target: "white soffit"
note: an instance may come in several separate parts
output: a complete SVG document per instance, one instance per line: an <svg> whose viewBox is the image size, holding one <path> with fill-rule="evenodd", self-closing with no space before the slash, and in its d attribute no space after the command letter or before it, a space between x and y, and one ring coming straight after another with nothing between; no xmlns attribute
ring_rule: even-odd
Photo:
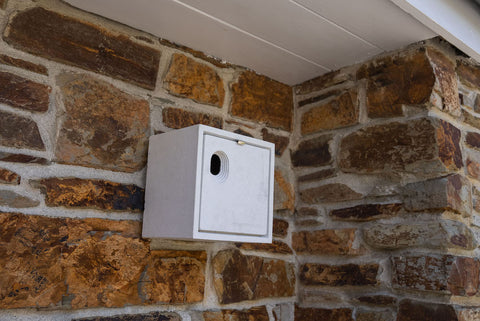
<svg viewBox="0 0 480 321"><path fill-rule="evenodd" d="M66 0L69 4L150 33L156 36L178 43L220 58L232 63L247 67L272 78L290 85L297 84L338 68L363 61L386 50L397 49L414 42L434 37L436 34L388 0L180 0Z"/></svg>
<svg viewBox="0 0 480 321"><path fill-rule="evenodd" d="M480 62L480 2L473 0L391 0L408 13L410 14L464 52L476 60Z"/></svg>

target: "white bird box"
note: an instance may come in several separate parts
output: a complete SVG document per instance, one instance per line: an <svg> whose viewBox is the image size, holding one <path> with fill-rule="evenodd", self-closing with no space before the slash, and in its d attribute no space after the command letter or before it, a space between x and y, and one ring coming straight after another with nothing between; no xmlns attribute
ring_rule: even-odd
<svg viewBox="0 0 480 321"><path fill-rule="evenodd" d="M270 243L272 238L274 169L274 144L260 140L202 125L196 125L187 128L152 136L149 143L145 204L142 236L146 238L162 238L192 240L211 240Z"/></svg>

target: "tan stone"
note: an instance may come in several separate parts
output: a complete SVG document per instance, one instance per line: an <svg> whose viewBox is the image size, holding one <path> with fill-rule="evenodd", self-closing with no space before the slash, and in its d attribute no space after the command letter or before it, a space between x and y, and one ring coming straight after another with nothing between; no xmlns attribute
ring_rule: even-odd
<svg viewBox="0 0 480 321"><path fill-rule="evenodd" d="M298 253L302 253L314 255L358 255L364 253L364 248L358 248L354 245L356 238L355 234L357 229L331 229L329 230L307 231L294 232L292 236L292 245L294 250Z"/></svg>
<svg viewBox="0 0 480 321"><path fill-rule="evenodd" d="M134 172L143 168L146 162L147 146L147 141L149 134L149 106L147 101L127 94L105 82L83 74L63 74L56 79L61 88L61 92L66 113L61 118L61 127L57 141L55 155L58 161L62 163L107 169L117 171Z"/></svg>
<svg viewBox="0 0 480 321"><path fill-rule="evenodd" d="M237 82L232 85L232 98L231 115L248 119L253 121L266 123L270 127L280 128L290 131L292 130L293 106L293 96L291 87L263 76L257 74L251 71L245 71L240 76Z"/></svg>
<svg viewBox="0 0 480 321"><path fill-rule="evenodd" d="M357 99L357 91L355 87L341 94L337 97L321 105L314 107L305 113L303 114L301 122L301 131L302 135L305 135L326 130L335 129L352 125L358 123L359 103Z"/></svg>
<svg viewBox="0 0 480 321"><path fill-rule="evenodd" d="M225 92L222 80L216 72L206 64L200 63L182 54L172 54L170 65L164 80L164 87L172 94L192 99L198 102L222 107L224 102Z"/></svg>
<svg viewBox="0 0 480 321"><path fill-rule="evenodd" d="M239 250L225 250L216 254L212 262L214 273L214 283L219 302L223 304L238 302L246 300L253 300L267 298L293 296L295 291L295 276L292 264L284 261L253 256L242 255Z"/></svg>
<svg viewBox="0 0 480 321"><path fill-rule="evenodd" d="M285 209L293 212L295 204L295 195L292 184L287 180L281 170L275 170L274 173L275 182L274 187L274 210L281 210Z"/></svg>
<svg viewBox="0 0 480 321"><path fill-rule="evenodd" d="M0 168L0 183L5 184L11 184L18 185L20 182L20 176L16 173L7 169L3 168Z"/></svg>
<svg viewBox="0 0 480 321"><path fill-rule="evenodd" d="M292 254L293 252L291 248L285 243L277 240L273 240L271 244L269 243L236 243L236 245L239 249L251 251L256 251L273 253L278 254Z"/></svg>

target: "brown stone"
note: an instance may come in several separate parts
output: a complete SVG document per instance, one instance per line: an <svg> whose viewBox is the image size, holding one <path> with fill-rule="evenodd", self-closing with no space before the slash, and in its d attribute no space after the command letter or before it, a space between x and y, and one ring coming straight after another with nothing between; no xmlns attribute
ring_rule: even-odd
<svg viewBox="0 0 480 321"><path fill-rule="evenodd" d="M296 216L299 217L317 216L318 216L318 210L314 208L302 207L296 211Z"/></svg>
<svg viewBox="0 0 480 321"><path fill-rule="evenodd" d="M369 226L363 233L363 238L366 243L372 247L377 249L388 250L419 247L435 249L439 249L458 248L468 250L473 250L477 246L474 235L470 229L461 222L448 220L435 221L416 223L391 224L377 223Z"/></svg>
<svg viewBox="0 0 480 321"><path fill-rule="evenodd" d="M255 256L249 256L243 255L237 250L225 250L216 254L212 261L214 272L214 283L217 295L221 304L233 303L248 300L254 300L264 298L293 296L295 292L295 279L294 268L292 264L284 261L264 258Z"/></svg>
<svg viewBox="0 0 480 321"><path fill-rule="evenodd" d="M478 309L472 308L474 309L465 309L458 311L458 321L475 321L480 320L480 310Z"/></svg>
<svg viewBox="0 0 480 321"><path fill-rule="evenodd" d="M37 7L19 12L12 18L4 36L4 40L15 48L55 61L71 65L126 81L147 89L154 89L157 77L160 52L150 47L141 45L131 40L125 35L115 35L91 23L82 21Z"/></svg>
<svg viewBox="0 0 480 321"><path fill-rule="evenodd" d="M463 113L464 123L465 123L472 126L477 128L480 129L480 118L476 117L470 113L465 110L464 109L462 115Z"/></svg>
<svg viewBox="0 0 480 321"><path fill-rule="evenodd" d="M457 257L449 255L439 256L400 256L392 257L392 265L393 269L392 282L393 287L414 290L439 292L456 295L468 296L472 296L476 294L478 290L479 282L480 262L476 259L465 257Z"/></svg>
<svg viewBox="0 0 480 321"><path fill-rule="evenodd" d="M8 0L0 0L0 9L5 9L6 5L6 4Z"/></svg>
<svg viewBox="0 0 480 321"><path fill-rule="evenodd" d="M373 173L407 171L405 172L435 171L439 171L443 166L437 158L438 156L437 145L435 137L436 131L431 121L427 119L418 119L404 123L394 122L386 124L372 126L362 129L344 137L340 144L339 159L339 165L342 171L346 172L363 173Z"/></svg>
<svg viewBox="0 0 480 321"><path fill-rule="evenodd" d="M326 135L322 136L301 142L295 152L291 153L292 164L297 167L302 166L318 166L327 165L332 162L332 157L329 148L329 144L332 138L332 135Z"/></svg>
<svg viewBox="0 0 480 321"><path fill-rule="evenodd" d="M480 180L480 163L479 163L468 158L466 164L467 172L469 176L475 179Z"/></svg>
<svg viewBox="0 0 480 321"><path fill-rule="evenodd" d="M302 201L308 204L316 204L324 202L340 202L344 201L362 199L362 194L356 192L346 185L338 183L333 183L300 191L300 197Z"/></svg>
<svg viewBox="0 0 480 321"><path fill-rule="evenodd" d="M368 116L371 118L378 118L400 116L403 114L402 105L421 105L427 103L430 99L435 81L435 76L429 61L424 52L418 51L407 56L391 56L379 59L363 66L357 73L357 79L367 78L367 100Z"/></svg>
<svg viewBox="0 0 480 321"><path fill-rule="evenodd" d="M367 204L346 208L334 210L330 211L330 217L335 220L360 221L367 221L386 218L396 216L401 209L403 204L397 203L393 203L391 204Z"/></svg>
<svg viewBox="0 0 480 321"><path fill-rule="evenodd" d="M300 95L307 94L315 91L319 91L328 87L340 84L349 80L353 79L352 75L348 74L349 73L344 73L340 70L336 70L307 81L299 85L295 86L295 94Z"/></svg>
<svg viewBox="0 0 480 321"><path fill-rule="evenodd" d="M49 164L49 161L44 158L21 154L17 154L4 152L0 152L0 161L5 162L19 163L30 164L36 164L45 165Z"/></svg>
<svg viewBox="0 0 480 321"><path fill-rule="evenodd" d="M158 302L172 303L195 302L200 302L203 300L205 279L205 266L207 258L206 253L202 251L152 251L148 264L140 281L141 287L140 294L143 302L151 304Z"/></svg>
<svg viewBox="0 0 480 321"><path fill-rule="evenodd" d="M251 137L253 138L253 135L250 133L240 128L237 129L233 132L244 136Z"/></svg>
<svg viewBox="0 0 480 321"><path fill-rule="evenodd" d="M298 253L307 253L311 255L358 255L363 253L365 249L354 247L356 229L332 229L328 230L306 231L294 232L292 236L292 245L294 250Z"/></svg>
<svg viewBox="0 0 480 321"><path fill-rule="evenodd" d="M310 321L316 320L321 321L325 320L326 321L353 321L352 314L353 310L346 308L334 309L312 308L301 308L296 305L294 314L295 316L295 321Z"/></svg>
<svg viewBox="0 0 480 321"><path fill-rule="evenodd" d="M192 99L198 102L222 107L223 105L225 94L223 82L217 73L212 68L205 64L196 61L182 54L173 54L171 60L170 65L164 80L164 87L172 94Z"/></svg>
<svg viewBox="0 0 480 321"><path fill-rule="evenodd" d="M29 62L24 60L11 57L6 55L0 54L0 63L3 64L12 66L20 68L40 74L44 75L48 75L48 71L46 67L42 65ZM0 6L1 8L1 3Z"/></svg>
<svg viewBox="0 0 480 321"><path fill-rule="evenodd" d="M150 252L149 243L140 239L141 223L134 221L112 221L100 219L75 219L2 213L0 217L0 287L0 308L25 308L64 307L68 308L119 307L130 305L169 303L191 303L203 301L204 276L206 252L168 251Z"/></svg>
<svg viewBox="0 0 480 321"><path fill-rule="evenodd" d="M461 116L461 111L460 102L458 92L457 78L455 70L456 64L439 51L428 47L427 54L433 64L433 69L441 90L441 95L443 99L443 110L455 116Z"/></svg>
<svg viewBox="0 0 480 321"><path fill-rule="evenodd" d="M282 156L283 153L287 147L289 143L289 138L284 136L274 135L276 134L271 133L265 128L262 129L262 134L263 140L270 142L275 144L275 154L278 156Z"/></svg>
<svg viewBox="0 0 480 321"><path fill-rule="evenodd" d="M458 321L455 311L453 307L448 305L435 304L431 303L417 302L409 300L401 300L397 315L397 321Z"/></svg>
<svg viewBox="0 0 480 321"><path fill-rule="evenodd" d="M45 197L45 202L47 206L55 207L59 206L70 207L91 208L103 210L138 211L143 210L144 202L144 189L134 185L126 185L109 181L72 178L47 178L32 182L33 185L40 188Z"/></svg>
<svg viewBox="0 0 480 321"><path fill-rule="evenodd" d="M288 232L289 225L288 221L283 220L274 218L273 221L273 236L278 237L283 237L287 236Z"/></svg>
<svg viewBox="0 0 480 321"><path fill-rule="evenodd" d="M466 135L466 143L471 147L475 148L480 149L480 134L478 133L472 132L468 132Z"/></svg>
<svg viewBox="0 0 480 321"><path fill-rule="evenodd" d="M297 228L304 228L302 227L309 228L318 227L322 225L324 223L315 218L311 218L309 219L296 220L295 224Z"/></svg>
<svg viewBox="0 0 480 321"><path fill-rule="evenodd" d="M303 175L298 178L298 182L302 182L317 181L329 178L335 177L337 172L336 169L330 168L314 172L309 174Z"/></svg>
<svg viewBox="0 0 480 321"><path fill-rule="evenodd" d="M11 147L26 148L37 150L44 150L45 147L36 123L32 120L9 112L0 111L0 145Z"/></svg>
<svg viewBox="0 0 480 321"><path fill-rule="evenodd" d="M245 71L240 76L237 82L232 85L232 98L231 113L232 115L258 122L265 122L267 126L291 131L292 127L293 109L293 96L291 87L263 76L257 74L252 71Z"/></svg>
<svg viewBox="0 0 480 321"><path fill-rule="evenodd" d="M0 168L0 183L5 184L11 184L16 185L20 184L20 176L16 173L7 169L3 168Z"/></svg>
<svg viewBox="0 0 480 321"><path fill-rule="evenodd" d="M463 84L473 89L479 90L480 88L480 66L475 66L467 63L463 61L458 61L456 70L460 81Z"/></svg>
<svg viewBox="0 0 480 321"><path fill-rule="evenodd" d="M274 186L274 210L288 210L293 212L295 204L295 194L293 189L293 185L287 179L285 174L280 170L274 170L274 177L275 181Z"/></svg>
<svg viewBox="0 0 480 321"><path fill-rule="evenodd" d="M377 285L377 276L379 265L377 264L365 264L359 265L355 264L333 265L308 263L301 266L300 269L299 279L303 284L308 285L339 286L354 286Z"/></svg>
<svg viewBox="0 0 480 321"><path fill-rule="evenodd" d="M298 103L298 107L303 107L303 106L311 104L337 96L343 92L340 90L332 90L325 93L315 96L305 99L300 100Z"/></svg>
<svg viewBox="0 0 480 321"><path fill-rule="evenodd" d="M293 252L291 248L285 243L280 241L274 240L273 241L270 245L270 243L236 243L236 245L239 249L251 251L256 251L273 253L278 254L292 254Z"/></svg>
<svg viewBox="0 0 480 321"><path fill-rule="evenodd" d="M341 94L337 97L323 104L314 107L303 114L301 122L301 131L302 135L305 135L318 132L325 130L335 129L353 125L358 123L359 103L357 99L357 89L355 88L347 91Z"/></svg>
<svg viewBox="0 0 480 321"><path fill-rule="evenodd" d="M209 114L192 112L177 108L169 107L163 109L162 114L164 123L167 127L177 129L188 127L193 125L200 124L218 128L223 128L223 122L221 117L210 115Z"/></svg>
<svg viewBox="0 0 480 321"><path fill-rule="evenodd" d="M390 311L357 311L356 316L356 321L394 321L394 316L392 312Z"/></svg>
<svg viewBox="0 0 480 321"><path fill-rule="evenodd" d="M449 123L441 120L438 127L436 131L437 133L438 150L440 160L441 160L446 168L453 170L459 169L463 167L462 152L460 146L461 134L460 130Z"/></svg>
<svg viewBox="0 0 480 321"><path fill-rule="evenodd" d="M0 206L4 206L16 208L26 208L35 207L39 205L40 203L39 201L31 199L31 198L21 195L13 191L7 190L0 190Z"/></svg>
<svg viewBox="0 0 480 321"><path fill-rule="evenodd" d="M146 162L147 146L149 131L149 106L147 101L127 94L107 83L86 75L64 74L57 78L61 91L65 108L65 114L61 116L62 122L55 153L57 160L62 163L107 169L118 171L134 172L143 168Z"/></svg>
<svg viewBox="0 0 480 321"><path fill-rule="evenodd" d="M254 307L247 310L229 310L213 311L209 311L203 312L203 320L206 321L269 321L269 318L267 310L265 306L261 306L259 307Z"/></svg>
<svg viewBox="0 0 480 321"><path fill-rule="evenodd" d="M357 301L361 303L376 306L385 306L396 305L397 300L395 297L383 295L373 295L369 296L363 296L356 298L356 302Z"/></svg>
<svg viewBox="0 0 480 321"><path fill-rule="evenodd" d="M109 316L101 317L90 317L77 319L72 319L72 321L160 321L158 320L165 321L182 321L179 315L175 313L161 312L149 312L151 313L137 314L126 314Z"/></svg>
<svg viewBox="0 0 480 321"><path fill-rule="evenodd" d="M473 187L472 192L472 205L474 210L478 212L480 212L480 191L477 187Z"/></svg>
<svg viewBox="0 0 480 321"><path fill-rule="evenodd" d="M469 181L465 178L457 174L454 174L449 176L408 184L404 188L404 205L407 210L416 211L449 209L459 213L469 214L471 212L470 208L471 204L471 189Z"/></svg>
<svg viewBox="0 0 480 321"><path fill-rule="evenodd" d="M9 105L13 107L36 112L44 112L48 110L49 104L49 96L51 89L49 86L37 83L13 74L4 72L0 72L0 102Z"/></svg>

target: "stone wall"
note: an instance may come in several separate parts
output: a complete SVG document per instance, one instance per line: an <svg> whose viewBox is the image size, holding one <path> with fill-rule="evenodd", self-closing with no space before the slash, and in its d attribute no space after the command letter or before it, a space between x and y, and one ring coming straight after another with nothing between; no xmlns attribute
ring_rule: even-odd
<svg viewBox="0 0 480 321"><path fill-rule="evenodd" d="M73 8L57 0L0 0L0 265L0 320L49 320L294 321L313 320L344 321L411 321L415 320L470 321L480 319L480 265L478 246L480 231L480 66L440 40L429 41L315 78L292 88L238 66L226 63L196 51ZM145 180L146 150L149 136L201 123L276 143L274 238L273 244L148 240L140 238Z"/></svg>
<svg viewBox="0 0 480 321"><path fill-rule="evenodd" d="M291 245L292 218L294 209L293 175L288 150L293 122L293 93L292 88L238 66L234 66L192 50L75 9L59 1L0 0L0 25L2 36L0 42L0 320L199 320L286 320L293 315L296 290L295 262ZM221 242L192 242L149 240L140 238L143 204L148 136L200 123L216 127L276 143L274 243L270 244L248 244Z"/></svg>
<svg viewBox="0 0 480 321"><path fill-rule="evenodd" d="M296 193L295 231L292 236L292 246L296 254L298 285L295 318L301 320L377 320L388 321L427 320L470 321L480 319L480 300L479 281L480 265L478 246L480 231L479 197L480 163L480 66L440 40L436 39L411 46L398 52L390 53L363 64L345 68L295 86L295 122L292 136L296 146L290 153L297 178Z"/></svg>

